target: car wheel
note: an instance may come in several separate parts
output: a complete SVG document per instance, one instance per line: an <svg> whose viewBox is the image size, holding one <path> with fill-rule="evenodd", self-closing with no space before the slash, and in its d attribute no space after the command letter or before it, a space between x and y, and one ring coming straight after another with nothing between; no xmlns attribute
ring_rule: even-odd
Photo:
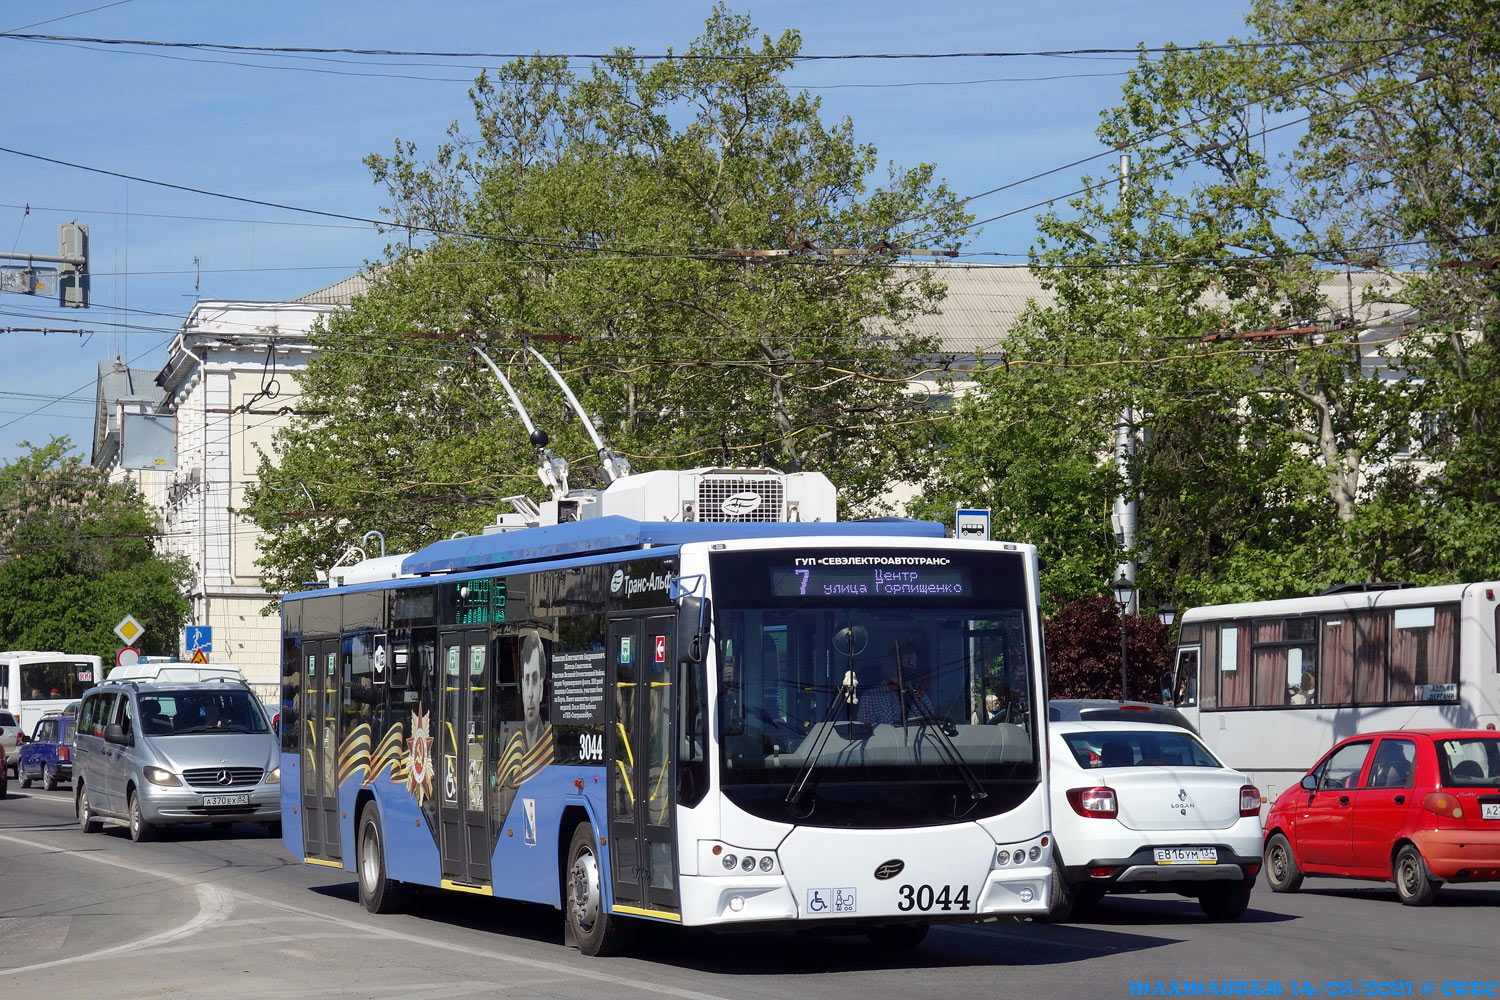
<svg viewBox="0 0 1500 1000"><path fill-rule="evenodd" d="M865 933L873 946L884 949L908 949L917 947L925 940L930 928L925 924L890 924L869 928Z"/></svg>
<svg viewBox="0 0 1500 1000"><path fill-rule="evenodd" d="M0 768L0 799L5 798L8 794L8 779L3 768Z"/></svg>
<svg viewBox="0 0 1500 1000"><path fill-rule="evenodd" d="M378 809L374 803L370 801L361 812L357 842L357 870L360 901L369 912L380 914L399 912L405 907L407 900L406 886L389 878L384 856Z"/></svg>
<svg viewBox="0 0 1500 1000"><path fill-rule="evenodd" d="M1439 885L1432 880L1420 853L1415 846L1408 844L1397 855L1393 868L1393 875L1399 899L1403 904L1411 906L1424 906L1433 903Z"/></svg>
<svg viewBox="0 0 1500 1000"><path fill-rule="evenodd" d="M57 789L58 785L58 780L55 773L50 768L44 768L42 788L47 791L53 791Z"/></svg>
<svg viewBox="0 0 1500 1000"><path fill-rule="evenodd" d="M1199 897L1199 903L1204 913L1209 919L1217 921L1230 921L1239 919L1247 908L1254 883L1252 879L1243 879L1239 881L1211 883L1204 888Z"/></svg>
<svg viewBox="0 0 1500 1000"><path fill-rule="evenodd" d="M85 833L98 833L102 828L102 823L96 819L92 810L86 786L79 782L78 791L75 802L75 808L80 830Z"/></svg>
<svg viewBox="0 0 1500 1000"><path fill-rule="evenodd" d="M564 876L564 891L568 928L581 953L590 957L617 954L626 946L629 928L624 920L606 912L603 905L602 876L595 834L590 823L582 822L576 827L567 855L568 861Z"/></svg>
<svg viewBox="0 0 1500 1000"><path fill-rule="evenodd" d="M133 842L148 842L154 839L156 831L153 825L145 820L141 811L139 794L132 790L129 794L128 810L129 814L129 833Z"/></svg>
<svg viewBox="0 0 1500 1000"><path fill-rule="evenodd" d="M32 779L22 771L18 770L18 776L20 784L23 789L28 789L31 785Z"/></svg>
<svg viewBox="0 0 1500 1000"><path fill-rule="evenodd" d="M1304 878L1289 842L1283 834L1277 833L1267 841L1264 854L1264 864L1268 883L1273 891L1281 893L1295 892L1301 887Z"/></svg>

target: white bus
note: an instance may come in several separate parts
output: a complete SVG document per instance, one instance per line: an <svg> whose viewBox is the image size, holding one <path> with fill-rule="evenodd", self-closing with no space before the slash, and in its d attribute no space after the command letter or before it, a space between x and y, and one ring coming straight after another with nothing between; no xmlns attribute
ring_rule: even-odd
<svg viewBox="0 0 1500 1000"><path fill-rule="evenodd" d="M1500 581L1431 587L1349 586L1319 596L1194 608L1183 616L1174 676L1175 703L1228 765L1247 773L1271 801L1336 741L1356 733L1407 728L1495 728L1500 721L1500 675L1497 671L1497 635L1500 631Z"/></svg>
<svg viewBox="0 0 1500 1000"><path fill-rule="evenodd" d="M60 711L101 679L101 658L96 655L69 654L61 652L11 651L0 653L0 708L7 708L16 715L24 733L31 734L36 723L46 714Z"/></svg>
<svg viewBox="0 0 1500 1000"><path fill-rule="evenodd" d="M338 586L283 598L282 825L286 847L305 862L355 873L362 902L376 913L398 907L404 883L532 901L564 910L568 935L588 955L622 950L639 921L745 930L807 926L866 933L880 945L915 945L931 923L1047 911L1051 880L1037 562L1032 546L945 538L942 525L912 521L833 523L833 491L822 476L722 469L633 475L600 494L599 516L436 543L411 555L353 566Z"/></svg>

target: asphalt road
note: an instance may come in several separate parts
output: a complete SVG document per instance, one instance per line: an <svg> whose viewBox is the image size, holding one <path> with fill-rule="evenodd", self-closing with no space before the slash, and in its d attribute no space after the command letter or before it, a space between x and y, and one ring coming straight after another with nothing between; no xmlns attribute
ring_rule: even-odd
<svg viewBox="0 0 1500 1000"><path fill-rule="evenodd" d="M1195 902L1156 896L1105 901L1080 923L1057 927L1020 921L935 929L920 949L906 953L874 950L862 937L730 936L668 928L645 941L638 958L586 959L564 945L557 911L449 893L428 893L411 914L376 917L357 905L353 875L297 864L256 826L185 828L154 844L133 844L119 827L84 836L75 825L70 791L21 790L14 781L0 815L0 996L53 1000L92 998L373 998L399 1000L498 996L588 998L658 994L686 998L828 998L997 996L1110 998L1132 996L1131 983L1269 983L1294 996L1293 983L1321 987L1321 995L1369 995L1362 983L1410 983L1415 996L1428 981L1437 997L1454 981L1500 981L1500 887L1448 887L1431 909L1402 908L1390 887L1324 880L1293 896L1275 895L1260 885L1242 922L1206 924Z"/></svg>

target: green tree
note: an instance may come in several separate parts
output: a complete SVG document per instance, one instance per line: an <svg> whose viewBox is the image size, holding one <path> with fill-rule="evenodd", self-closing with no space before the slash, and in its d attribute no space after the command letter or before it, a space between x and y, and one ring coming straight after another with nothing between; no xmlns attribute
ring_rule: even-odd
<svg viewBox="0 0 1500 1000"><path fill-rule="evenodd" d="M509 494L538 493L534 458L493 377L460 342L411 335L469 330L483 336L560 454L575 460L574 485L599 482L586 436L522 343L544 349L637 469L727 464L821 470L840 488L846 512L877 511L887 482L926 467L932 413L905 389L914 367L938 345L912 331L910 319L936 308L944 289L928 270L893 268L899 246L961 226L969 219L930 165L880 170L875 148L856 139L851 121L824 122L818 101L782 82L801 43L797 33L758 37L749 20L718 6L700 36L678 57L648 64L623 50L581 73L544 56L517 60L479 77L471 91L475 129L451 126L447 140L426 160L409 141L366 163L390 196L391 229L408 236L373 273L374 288L314 336L319 349L302 379L304 417L278 438L276 460L267 460L248 512L271 536L263 551L269 586L293 587L372 527L400 549L486 524ZM744 251L785 251L781 256L748 256Z"/></svg>
<svg viewBox="0 0 1500 1000"><path fill-rule="evenodd" d="M1026 314L1008 340L1009 374L990 375L948 428L951 450L1017 449L988 460L992 469L1104 466L1115 416L1131 406L1148 431L1129 478L1141 491L1141 583L1185 603L1281 596L1351 580L1393 578L1430 582L1500 573L1495 484L1500 408L1495 354L1497 270L1450 264L1500 257L1500 207L1493 195L1500 170L1500 91L1492 5L1474 0L1256 0L1245 44L1142 55L1118 106L1104 111L1098 135L1106 146L1131 153L1129 177L1086 178L1086 192L1042 215L1031 261L1052 297ZM1083 503L1042 505L1029 534L1042 539L1080 536L1108 522L1108 497L1123 484L1117 479ZM1391 292L1348 293L1329 307L1317 286L1357 269L1383 270ZM1372 335L1350 321L1357 307L1380 295L1415 306ZM997 435L989 429L1029 420L1052 421L1059 405L1081 424L1076 434ZM1103 590L1116 554L1089 549L1092 564L1068 575ZM1437 462L1428 472L1403 457L1411 441ZM997 497L1014 488L997 479Z"/></svg>
<svg viewBox="0 0 1500 1000"><path fill-rule="evenodd" d="M30 451L0 468L0 646L12 649L58 650L111 657L120 644L112 629L128 613L147 629L139 642L142 653L175 654L178 634L191 608L185 593L192 574L185 560L158 552L159 527L153 512L132 483L111 483L105 473L82 462L65 436L38 447L23 443Z"/></svg>

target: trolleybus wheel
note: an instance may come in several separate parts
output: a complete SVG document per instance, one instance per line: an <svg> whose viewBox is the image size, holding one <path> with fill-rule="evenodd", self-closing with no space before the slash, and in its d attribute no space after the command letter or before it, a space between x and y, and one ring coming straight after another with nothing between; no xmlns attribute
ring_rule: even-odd
<svg viewBox="0 0 1500 1000"><path fill-rule="evenodd" d="M1304 878L1288 840L1283 834L1277 833L1270 838L1265 846L1264 863L1268 883L1274 892L1284 893L1297 891L1301 886Z"/></svg>
<svg viewBox="0 0 1500 1000"><path fill-rule="evenodd" d="M625 947L628 928L624 920L604 911L601 867L597 847L597 839L589 822L582 822L576 827L567 855L568 862L564 877L564 888L566 916L570 931L582 954L589 956L601 956L619 953Z"/></svg>
<svg viewBox="0 0 1500 1000"><path fill-rule="evenodd" d="M1070 920L1079 901L1078 890L1071 886L1061 874L1061 858L1054 857L1051 879L1051 897L1048 912L1039 918L1042 922L1053 923L1064 923Z"/></svg>
<svg viewBox="0 0 1500 1000"><path fill-rule="evenodd" d="M899 949L915 948L925 940L930 928L928 924L889 924L868 928L866 934L871 943L878 948Z"/></svg>
<svg viewBox="0 0 1500 1000"><path fill-rule="evenodd" d="M389 878L384 857L378 810L374 802L368 802L361 813L357 841L357 866L359 897L366 909L377 914L398 912L405 907L408 896L405 885Z"/></svg>

